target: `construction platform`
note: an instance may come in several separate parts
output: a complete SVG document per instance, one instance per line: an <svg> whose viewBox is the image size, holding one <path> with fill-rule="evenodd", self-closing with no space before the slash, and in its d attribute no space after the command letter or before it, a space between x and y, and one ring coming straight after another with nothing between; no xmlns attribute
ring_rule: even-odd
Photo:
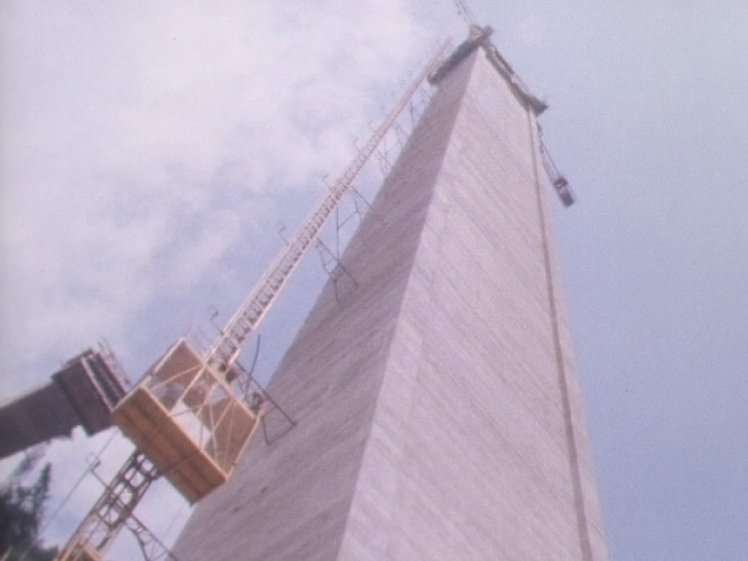
<svg viewBox="0 0 748 561"><path fill-rule="evenodd" d="M181 338L121 402L112 413L112 421L150 460L187 500L194 503L227 480L237 460L257 426L260 412L252 409L241 399L236 396L222 374L217 373L190 344Z"/></svg>

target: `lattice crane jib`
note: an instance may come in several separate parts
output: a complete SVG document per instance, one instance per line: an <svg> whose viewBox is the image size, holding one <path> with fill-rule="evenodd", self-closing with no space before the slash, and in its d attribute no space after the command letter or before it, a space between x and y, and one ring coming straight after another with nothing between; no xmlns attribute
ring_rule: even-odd
<svg viewBox="0 0 748 561"><path fill-rule="evenodd" d="M251 376L237 361L243 345L262 320L308 249L314 245L327 221L343 198L353 187L353 181L373 154L415 94L442 58L451 42L445 41L400 96L348 166L285 246L207 351L201 354L184 338L178 340L129 392L112 413L113 423L135 443L136 451L106 489L55 561L98 561L122 528L131 527L143 549L155 542L141 523L127 525L137 504L155 479L163 475L189 502L194 503L227 480L242 451L257 428L268 396L258 392L249 392Z"/></svg>
<svg viewBox="0 0 748 561"><path fill-rule="evenodd" d="M242 345L264 317L280 291L307 251L318 237L323 227L341 200L350 190L355 178L370 158L421 85L441 58L449 45L449 40L441 45L423 69L401 95L368 140L341 175L332 185L322 200L316 205L303 224L276 258L265 274L255 286L247 298L228 322L221 335L208 352L207 362L215 366L219 371L228 372L241 351Z"/></svg>

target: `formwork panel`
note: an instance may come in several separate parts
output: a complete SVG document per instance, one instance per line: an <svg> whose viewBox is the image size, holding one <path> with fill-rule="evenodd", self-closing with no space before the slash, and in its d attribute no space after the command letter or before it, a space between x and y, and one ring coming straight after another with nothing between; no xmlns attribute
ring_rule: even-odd
<svg viewBox="0 0 748 561"><path fill-rule="evenodd" d="M146 388L138 386L114 412L113 419L122 432L151 460L156 468L191 502L196 501L214 488L226 481L228 476L193 439L187 435L155 396Z"/></svg>

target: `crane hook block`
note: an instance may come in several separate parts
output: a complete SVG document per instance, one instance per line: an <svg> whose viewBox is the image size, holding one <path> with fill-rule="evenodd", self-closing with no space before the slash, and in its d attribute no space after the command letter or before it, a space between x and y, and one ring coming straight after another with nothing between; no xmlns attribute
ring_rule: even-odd
<svg viewBox="0 0 748 561"><path fill-rule="evenodd" d="M575 198L572 192L567 179L563 175L559 175L553 182L553 186L565 207L569 207L575 202Z"/></svg>

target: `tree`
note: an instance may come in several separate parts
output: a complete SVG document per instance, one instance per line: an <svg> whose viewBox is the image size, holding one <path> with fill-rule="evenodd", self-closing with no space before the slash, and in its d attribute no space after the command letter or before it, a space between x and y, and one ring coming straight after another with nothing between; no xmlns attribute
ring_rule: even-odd
<svg viewBox="0 0 748 561"><path fill-rule="evenodd" d="M44 505L49 496L49 488L51 480L51 465L47 462L40 471L36 481L29 486L24 483L44 453L40 449L29 452L11 475L8 481L0 487L0 561L51 561L56 553L56 549L43 549L36 544L44 513Z"/></svg>

